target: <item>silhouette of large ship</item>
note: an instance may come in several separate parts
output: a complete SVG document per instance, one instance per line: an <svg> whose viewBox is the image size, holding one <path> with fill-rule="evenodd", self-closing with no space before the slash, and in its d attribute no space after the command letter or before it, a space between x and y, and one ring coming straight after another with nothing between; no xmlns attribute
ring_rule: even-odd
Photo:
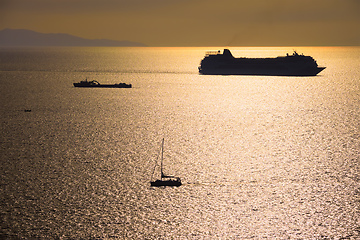
<svg viewBox="0 0 360 240"><path fill-rule="evenodd" d="M310 56L305 56L302 54L298 54L295 50L292 55L281 56L274 58L250 58L242 57L236 59L228 49L224 49L223 53L221 54L220 50L216 52L208 52L202 60L199 69L199 74L210 75L256 75L279 76L315 76L326 67L319 67L315 60Z"/></svg>

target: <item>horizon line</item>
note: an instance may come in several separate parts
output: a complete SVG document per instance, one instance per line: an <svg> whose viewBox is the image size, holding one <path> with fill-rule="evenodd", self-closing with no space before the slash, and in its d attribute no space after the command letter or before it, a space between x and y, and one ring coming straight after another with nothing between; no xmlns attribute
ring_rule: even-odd
<svg viewBox="0 0 360 240"><path fill-rule="evenodd" d="M329 45L310 44L298 45L288 44L280 45L282 44L262 45L207 45L166 45L167 44L161 45L150 45L141 41L135 40L117 40L105 38L88 38L75 35L67 33L59 32L48 32L46 33L24 28L4 28L0 30L0 31L7 30L20 30L31 31L36 33L45 34L62 34L71 36L84 39L85 40L106 40L122 42L123 41L136 42L142 44L146 46L93 46L96 47L142 47L140 48L149 47L157 47L161 48L172 47L200 47L198 48L205 47L229 47L227 48L236 47L360 47L360 45L349 45L345 44ZM0 47L68 47L66 46L57 45L51 46L45 46L47 45L41 46L42 45L36 46L18 46L14 45L6 46L7 45L1 46ZM93 47L91 46L68 46L71 47Z"/></svg>

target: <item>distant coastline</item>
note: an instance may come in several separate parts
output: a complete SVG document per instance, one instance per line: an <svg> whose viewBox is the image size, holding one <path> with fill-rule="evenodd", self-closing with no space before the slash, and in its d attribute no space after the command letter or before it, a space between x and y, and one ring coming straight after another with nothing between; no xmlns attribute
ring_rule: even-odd
<svg viewBox="0 0 360 240"><path fill-rule="evenodd" d="M67 34L61 33L41 33L29 30L21 29L4 29L0 31L0 47L16 47L39 46L37 47L46 46L74 46L93 47L97 46L102 47L146 47L146 45L142 43L129 41L120 41L105 39L87 39Z"/></svg>

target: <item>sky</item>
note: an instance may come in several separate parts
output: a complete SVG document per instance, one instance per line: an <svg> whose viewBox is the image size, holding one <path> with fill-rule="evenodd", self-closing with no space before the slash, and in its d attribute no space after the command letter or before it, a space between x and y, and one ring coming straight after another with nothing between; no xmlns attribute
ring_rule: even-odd
<svg viewBox="0 0 360 240"><path fill-rule="evenodd" d="M350 46L360 46L360 0L193 0L0 0L0 30L5 28L20 29L27 29L44 33L65 33L85 38L99 39L126 40L140 42L150 46Z"/></svg>

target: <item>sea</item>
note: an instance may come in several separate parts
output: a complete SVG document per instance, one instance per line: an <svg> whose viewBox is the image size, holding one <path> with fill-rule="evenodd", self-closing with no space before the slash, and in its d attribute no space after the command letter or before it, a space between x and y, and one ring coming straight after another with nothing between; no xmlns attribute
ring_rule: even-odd
<svg viewBox="0 0 360 240"><path fill-rule="evenodd" d="M36 47L32 48L0 48L0 216L0 239L360 239L360 47L229 47L235 57L272 57L283 56L294 51L312 56L325 70L313 77L243 76L199 75L198 67L206 51L221 50L225 47L167 48L163 47L113 48ZM165 174L180 177L183 184L179 187L150 187L150 181L160 178L159 152L164 137L163 168ZM109 84L124 82L132 84L130 89L76 88L72 84L87 79Z"/></svg>

